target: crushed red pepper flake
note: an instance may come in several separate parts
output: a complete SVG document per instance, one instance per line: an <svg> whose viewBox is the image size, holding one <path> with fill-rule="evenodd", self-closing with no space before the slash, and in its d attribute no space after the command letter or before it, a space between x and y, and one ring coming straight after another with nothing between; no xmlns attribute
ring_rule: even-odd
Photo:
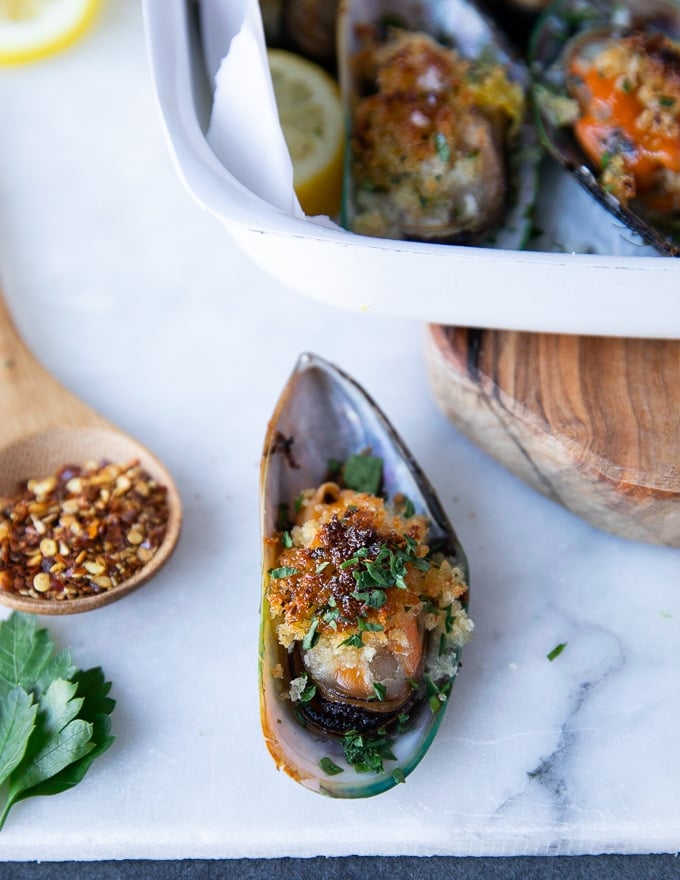
<svg viewBox="0 0 680 880"><path fill-rule="evenodd" d="M0 499L0 590L47 601L65 601L108 591L126 581L150 561L162 543L167 529L169 511L166 487L158 483L134 460L123 465L106 461L64 466L52 476L23 481L14 497Z"/></svg>

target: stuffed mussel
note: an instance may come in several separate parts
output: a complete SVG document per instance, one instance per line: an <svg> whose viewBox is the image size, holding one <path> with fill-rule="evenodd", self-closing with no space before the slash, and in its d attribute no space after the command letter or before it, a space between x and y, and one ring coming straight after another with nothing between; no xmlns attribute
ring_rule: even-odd
<svg viewBox="0 0 680 880"><path fill-rule="evenodd" d="M622 222L665 255L680 255L680 4L667 0L559 0L551 5L533 35L531 51L539 129L544 145L589 191Z"/></svg>
<svg viewBox="0 0 680 880"><path fill-rule="evenodd" d="M341 0L338 19L338 65L349 130L343 224L359 234L395 239L519 248L527 242L536 183L536 156L533 126L527 122L528 71L512 55L496 26L469 0Z"/></svg>
<svg viewBox="0 0 680 880"><path fill-rule="evenodd" d="M302 355L282 395L267 431L262 467L263 590L260 651L261 718L266 743L278 767L308 788L335 797L366 797L385 791L404 779L425 754L440 723L459 664L460 652L473 627L467 615L468 579L465 555L427 480L379 409L347 375L315 355Z"/></svg>

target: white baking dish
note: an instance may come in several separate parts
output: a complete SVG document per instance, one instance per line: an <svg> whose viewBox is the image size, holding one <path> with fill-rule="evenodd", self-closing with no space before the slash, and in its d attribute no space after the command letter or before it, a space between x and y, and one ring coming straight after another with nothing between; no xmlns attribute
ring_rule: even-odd
<svg viewBox="0 0 680 880"><path fill-rule="evenodd" d="M276 209L242 185L230 170L219 161L205 138L213 95L203 64L196 3L191 0L143 0L146 34L154 83L170 149L179 175L191 195L218 219L249 256L285 285L325 303L357 311L396 315L438 323L553 332L671 338L680 338L680 259L657 256L646 256L552 252L522 252L391 241L358 236L338 228L327 228ZM553 169L542 208L548 223L555 223L554 239L571 242L578 237L575 249L594 240L599 230L612 228L617 222ZM619 235L626 250L626 234Z"/></svg>

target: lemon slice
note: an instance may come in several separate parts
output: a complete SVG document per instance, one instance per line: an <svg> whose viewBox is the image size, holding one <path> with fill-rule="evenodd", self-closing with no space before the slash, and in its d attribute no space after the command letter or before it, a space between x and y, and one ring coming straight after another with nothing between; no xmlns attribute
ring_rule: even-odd
<svg viewBox="0 0 680 880"><path fill-rule="evenodd" d="M324 214L332 217L339 212L342 184L344 141L343 115L338 86L331 76L316 64L285 50L269 49L268 56L281 127L292 159L294 174L294 188L303 209L307 215Z"/></svg>
<svg viewBox="0 0 680 880"><path fill-rule="evenodd" d="M23 63L36 60L59 51L72 44L87 30L94 18L101 0L0 0L0 64L5 65Z"/></svg>

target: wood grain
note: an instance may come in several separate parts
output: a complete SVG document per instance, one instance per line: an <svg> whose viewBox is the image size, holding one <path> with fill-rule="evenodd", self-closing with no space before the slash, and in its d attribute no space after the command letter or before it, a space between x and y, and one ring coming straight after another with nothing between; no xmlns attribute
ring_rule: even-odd
<svg viewBox="0 0 680 880"><path fill-rule="evenodd" d="M426 333L426 358L434 396L442 410L459 429L500 462L536 488L600 528L638 540L680 547L680 342L464 329L431 325Z"/></svg>

